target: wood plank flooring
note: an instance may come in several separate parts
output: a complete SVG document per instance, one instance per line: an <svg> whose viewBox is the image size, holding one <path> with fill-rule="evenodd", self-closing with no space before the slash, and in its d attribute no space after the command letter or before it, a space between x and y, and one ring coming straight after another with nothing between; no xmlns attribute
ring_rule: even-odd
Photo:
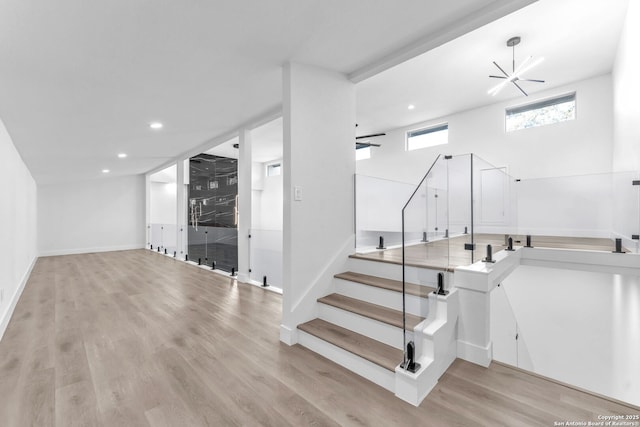
<svg viewBox="0 0 640 427"><path fill-rule="evenodd" d="M400 401L387 391L300 346L289 347L279 342L281 296L145 250L40 258L36 264L0 345L0 424L4 426L202 426L206 425L347 426L553 425L554 421L579 420L596 421L598 415L639 413L633 409L495 364L487 369L459 360L454 363L419 409Z"/></svg>
<svg viewBox="0 0 640 427"><path fill-rule="evenodd" d="M464 249L464 243L471 243L471 238L469 234L456 236L446 239L412 245L405 248L405 259L407 265L448 271L453 271L456 267L469 265L486 257L486 246L491 244L494 254L506 248L505 234L475 234L474 241L476 248L473 252L473 263L472 259L472 252ZM532 236L532 246L537 247L604 251L609 252L615 250L615 243L612 239L551 236ZM402 248L393 248L391 249L351 255L352 258L365 259L402 265ZM514 246L525 246L526 236L513 235Z"/></svg>

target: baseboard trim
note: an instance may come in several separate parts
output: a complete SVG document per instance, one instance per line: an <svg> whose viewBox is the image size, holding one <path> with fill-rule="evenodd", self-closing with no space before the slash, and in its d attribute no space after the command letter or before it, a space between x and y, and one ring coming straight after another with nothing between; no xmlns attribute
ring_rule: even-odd
<svg viewBox="0 0 640 427"><path fill-rule="evenodd" d="M484 367L488 367L492 361L492 343L489 343L485 348L471 343L459 340L457 342L457 357L470 362Z"/></svg>
<svg viewBox="0 0 640 427"><path fill-rule="evenodd" d="M55 256L68 255L83 254L92 253L107 252L127 250L144 249L146 245L142 244L132 244L130 245L123 245L103 247L78 248L72 249L66 249L45 251L41 251L39 255L40 257Z"/></svg>
<svg viewBox="0 0 640 427"><path fill-rule="evenodd" d="M280 341L290 346L297 344L297 328L293 330L287 326L281 323L280 328Z"/></svg>
<svg viewBox="0 0 640 427"><path fill-rule="evenodd" d="M282 291L283 292L281 288L270 285L269 285L265 288L262 283L254 280L249 279L248 281L244 282L245 283L259 287L262 289L276 293L282 295Z"/></svg>
<svg viewBox="0 0 640 427"><path fill-rule="evenodd" d="M10 303L7 308L5 312L0 320L0 341L1 341L7 328L12 316L14 311L28 280L38 258L39 257L34 257L30 265L24 275L12 298Z"/></svg>

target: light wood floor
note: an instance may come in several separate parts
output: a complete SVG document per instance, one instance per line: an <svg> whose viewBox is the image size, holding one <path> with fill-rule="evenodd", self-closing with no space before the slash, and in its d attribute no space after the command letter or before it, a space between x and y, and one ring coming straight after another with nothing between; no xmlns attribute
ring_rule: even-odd
<svg viewBox="0 0 640 427"><path fill-rule="evenodd" d="M396 399L391 393L300 346L289 347L278 342L282 297L253 286L241 284L150 251L140 250L41 258L36 265L0 346L0 424L4 426L72 426L76 425L133 426L265 425L280 426L323 425L420 426L553 425L553 421L596 420L598 415L638 413L631 409L495 364L486 369L459 360L454 363L419 409Z"/></svg>
<svg viewBox="0 0 640 427"><path fill-rule="evenodd" d="M505 234L482 234L476 233L473 240L477 248L472 252L464 249L464 243L471 243L471 238L469 234L407 246L405 250L405 257L407 265L452 271L459 266L469 265L486 258L486 248L488 244L492 245L493 254L506 248ZM532 246L537 247L605 251L609 252L615 250L615 243L612 239L551 236L532 236ZM397 264L402 264L402 247L371 252L354 254L353 257ZM526 244L525 236L513 235L514 246L522 246Z"/></svg>

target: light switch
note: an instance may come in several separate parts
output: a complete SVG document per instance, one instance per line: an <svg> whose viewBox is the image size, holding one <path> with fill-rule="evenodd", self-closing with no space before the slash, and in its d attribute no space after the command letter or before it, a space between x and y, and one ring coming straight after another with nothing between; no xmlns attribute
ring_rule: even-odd
<svg viewBox="0 0 640 427"><path fill-rule="evenodd" d="M297 201L302 201L302 187L296 186L294 188L294 200Z"/></svg>

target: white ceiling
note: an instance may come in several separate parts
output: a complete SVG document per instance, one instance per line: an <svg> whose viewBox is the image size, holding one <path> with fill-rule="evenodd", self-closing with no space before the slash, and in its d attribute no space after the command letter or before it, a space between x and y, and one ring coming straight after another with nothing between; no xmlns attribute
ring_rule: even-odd
<svg viewBox="0 0 640 427"><path fill-rule="evenodd" d="M541 0L511 14L364 81L357 85L357 102L358 134L362 135L402 127L454 113L508 99L524 97L513 85L506 87L494 98L486 92L499 81L487 78L491 74L500 74L493 64L494 60L507 71L511 70L512 50L505 45L511 36L521 36L522 40L515 50L516 65L529 55L545 57L544 61L523 77L547 80L544 84L522 82L521 87L530 94L587 78L611 72L628 0ZM408 104L413 104L416 109L408 110Z"/></svg>
<svg viewBox="0 0 640 427"><path fill-rule="evenodd" d="M150 175L150 182L169 183L177 183L177 167L174 163L174 165L168 167Z"/></svg>
<svg viewBox="0 0 640 427"><path fill-rule="evenodd" d="M283 158L283 123L281 117L255 128L251 131L252 161L262 163ZM240 151L232 146L239 143L239 137L233 138L205 151L205 153L225 157L238 159Z"/></svg>
<svg viewBox="0 0 640 427"><path fill-rule="evenodd" d="M103 167L111 170L111 176L144 173L193 148L222 135L275 109L281 104L281 64L291 60L361 76L399 61L399 57L445 41L457 32L465 32L534 0L417 0L387 1L358 0L184 1L116 0L102 1L66 0L45 2L3 0L0 15L0 116L38 184L100 178ZM165 123L162 131L150 131L147 123L157 120ZM115 157L119 151L129 154L125 160Z"/></svg>

